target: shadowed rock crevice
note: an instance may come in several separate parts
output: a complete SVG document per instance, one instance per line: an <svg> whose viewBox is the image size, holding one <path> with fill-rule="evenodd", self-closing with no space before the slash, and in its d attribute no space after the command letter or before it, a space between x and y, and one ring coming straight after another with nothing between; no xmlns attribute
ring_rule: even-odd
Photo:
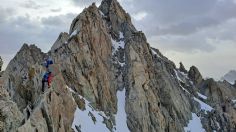
<svg viewBox="0 0 236 132"><path fill-rule="evenodd" d="M43 109L45 108L41 108L41 111L44 119L45 119L47 126L49 132L53 132L52 122L49 115L47 115L47 112Z"/></svg>

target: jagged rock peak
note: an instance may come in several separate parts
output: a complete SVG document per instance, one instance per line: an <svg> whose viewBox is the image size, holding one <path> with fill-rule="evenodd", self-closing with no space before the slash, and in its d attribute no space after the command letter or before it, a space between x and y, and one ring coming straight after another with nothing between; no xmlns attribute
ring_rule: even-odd
<svg viewBox="0 0 236 132"><path fill-rule="evenodd" d="M189 72L188 71L188 76L194 83L195 84L197 85L201 83L203 79L202 76L197 67L193 66L191 66Z"/></svg>
<svg viewBox="0 0 236 132"><path fill-rule="evenodd" d="M132 23L130 15L123 9L117 0L103 0L99 8L99 10L102 12L103 18L104 16L107 23L110 28L112 37L115 39L119 38L120 33L121 31L124 35L126 39L127 38L131 37L132 33L136 32L136 30Z"/></svg>
<svg viewBox="0 0 236 132"><path fill-rule="evenodd" d="M35 44L29 45L25 43L24 43L20 50L18 51L16 55L13 59L14 60L24 61L28 61L30 60L36 63L37 62L41 61L43 58L41 57L45 55L44 54L41 50L41 49L36 46ZM10 63L11 65L11 62Z"/></svg>
<svg viewBox="0 0 236 132"><path fill-rule="evenodd" d="M104 14L105 15L109 15L110 13L114 13L122 19L126 20L131 23L131 18L129 14L124 10L117 0L103 0L99 8Z"/></svg>
<svg viewBox="0 0 236 132"><path fill-rule="evenodd" d="M55 51L62 46L64 46L62 45L68 43L68 40L70 36L69 35L67 32L61 32L58 37L57 39L51 48L51 51L54 52Z"/></svg>
<svg viewBox="0 0 236 132"><path fill-rule="evenodd" d="M26 51L38 51L42 52L40 48L39 48L34 44L29 45L25 43L24 43L22 47L21 48L18 53L20 53Z"/></svg>
<svg viewBox="0 0 236 132"><path fill-rule="evenodd" d="M19 107L20 105L23 106L18 108L21 110L22 110L26 103L25 102L27 101L21 101L24 99L29 97L28 93L27 92L28 89L25 87L23 87L22 79L25 78L31 78L28 80L32 80L33 76L36 75L36 71L41 71L39 70L35 70L40 68L36 68L35 65L41 65L41 64L46 56L47 55L40 50L36 45L29 45L25 43L18 52L12 60L11 60L6 69L4 72L3 76L4 80L6 80L4 84L4 88L8 91L10 95L17 104ZM31 87L30 86L31 91L34 87L36 89L35 85L30 85ZM14 92L17 91L19 90L22 92ZM36 85L39 86L39 83Z"/></svg>
<svg viewBox="0 0 236 132"><path fill-rule="evenodd" d="M80 32L82 26L84 26L84 24L85 24L89 21L86 19L96 16L100 16L101 18L101 14L100 14L98 9L96 5L95 4L94 2L92 5L87 8L84 9L81 14L80 14L73 20L71 25L70 28L69 35L76 34L79 32Z"/></svg>
<svg viewBox="0 0 236 132"><path fill-rule="evenodd" d="M12 72L11 71L13 70L8 68L19 67L21 64L21 66L25 66L28 65L42 62L42 61L46 56L46 54L42 52L40 48L39 48L35 45L34 44L30 45L29 45L25 43L24 43L20 50L19 50L15 56L10 62L6 69L6 71Z"/></svg>
<svg viewBox="0 0 236 132"><path fill-rule="evenodd" d="M182 72L187 73L187 71L184 66L182 62L178 63L180 64L179 70Z"/></svg>

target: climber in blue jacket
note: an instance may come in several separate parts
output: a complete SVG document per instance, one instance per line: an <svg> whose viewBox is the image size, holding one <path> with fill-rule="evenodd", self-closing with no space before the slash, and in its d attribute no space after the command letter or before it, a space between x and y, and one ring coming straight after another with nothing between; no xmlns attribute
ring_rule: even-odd
<svg viewBox="0 0 236 132"><path fill-rule="evenodd" d="M50 84L52 80L52 73L49 71L48 71L43 75L42 84L42 92L44 92L45 85L46 81L48 85L48 88L50 88Z"/></svg>
<svg viewBox="0 0 236 132"><path fill-rule="evenodd" d="M49 65L53 64L53 60L49 57L46 59L45 60L43 64L47 69L49 66Z"/></svg>
<svg viewBox="0 0 236 132"><path fill-rule="evenodd" d="M50 70L49 71L49 66L53 64L53 62L51 58L49 57L46 59L45 60L43 64L43 66L45 66L47 70L45 74L43 75L42 84L42 92L44 92L45 83L47 82L48 84L48 89L50 86L50 84L52 80L52 74Z"/></svg>

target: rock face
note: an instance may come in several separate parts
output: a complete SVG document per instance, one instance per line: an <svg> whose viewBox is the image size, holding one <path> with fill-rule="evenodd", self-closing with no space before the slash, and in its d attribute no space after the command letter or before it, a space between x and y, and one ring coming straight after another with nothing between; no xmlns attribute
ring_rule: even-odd
<svg viewBox="0 0 236 132"><path fill-rule="evenodd" d="M207 123L209 126L206 127L206 130L211 131L215 130L220 131L235 131L236 113L233 102L231 101L235 100L236 94L236 90L232 85L227 82L216 82L212 79L208 79L204 81L203 82L200 87L199 87L203 94L207 96L207 100L206 101L212 106L214 106L215 112L210 114L210 116L206 117ZM220 124L220 126L214 126L214 124Z"/></svg>
<svg viewBox="0 0 236 132"><path fill-rule="evenodd" d="M126 45L125 50L126 48L127 78L127 87L128 93L126 99L126 109L128 116L127 122L129 127L131 131L135 132L139 132L147 131L151 132L162 131L183 131L183 127L182 125L187 123L187 122L191 117L187 114L191 112L191 106L188 98L179 88L178 82L173 78L171 76L174 71L170 71L175 67L174 64L165 58L154 58L152 54L149 46L146 41L146 38L143 33L139 32L134 34L130 41ZM181 101L181 105L179 104Z"/></svg>
<svg viewBox="0 0 236 132"><path fill-rule="evenodd" d="M23 117L23 115L19 110L16 104L16 103L11 100L9 95L5 88L4 87L4 82L3 77L0 76L0 131L7 132L15 132L22 123Z"/></svg>
<svg viewBox="0 0 236 132"><path fill-rule="evenodd" d="M76 106L71 93L68 89L64 80L62 74L57 71L57 75L55 75L52 83L51 89L43 95L41 90L42 84L41 85L42 76L45 70L41 64L44 58L46 58L46 54L42 53L35 45L30 45L24 44L21 49L10 63L3 75L5 82L4 88L8 91L11 98L16 104L11 104L15 107L10 114L17 114L21 116L12 116L13 118L7 120L14 120L14 118L18 118L14 126L15 128L10 127L7 131L16 131L16 130L24 132L29 131L71 131L71 126L73 119L74 113ZM5 111L6 111L4 107L0 109ZM55 65L54 67L60 67ZM2 103L7 103L6 101Z"/></svg>
<svg viewBox="0 0 236 132"><path fill-rule="evenodd" d="M63 47L51 56L55 56L55 63L60 64L61 71L66 81L68 86L69 86L89 100L95 108L112 113L116 112L116 93L117 85L115 81L115 76L112 71L114 67L113 67L111 58L112 52L112 45L108 30L97 7L93 3L93 5L85 9L78 17L73 20L71 27L71 37L68 41L68 44ZM78 33L73 36L72 32L76 31Z"/></svg>
<svg viewBox="0 0 236 132"><path fill-rule="evenodd" d="M16 131L23 132L39 131L40 132L54 132L87 131L86 126L94 127L93 130L102 131L120 131L119 126L120 122L126 123L121 127L126 127L132 132L163 132L170 131L179 132L191 130L191 120L196 121L193 115L197 117L201 126L199 130L204 128L207 132L216 131L235 131L236 116L234 105L234 100L236 100L236 87L226 82L217 82L212 79L204 80L195 65L187 72L182 63L180 63L180 68L176 68L175 64L167 58L157 49L150 47L144 33L136 30L131 21L129 14L127 14L116 0L103 0L99 8L94 4L83 10L72 22L69 33L61 33L48 53L44 53L34 45L30 45L24 44L23 46L6 68L2 78L3 86L0 90L0 131L12 132ZM54 64L48 69L52 70L53 76L51 87L46 89L45 93L41 92L42 83L41 85L42 76L46 70L42 65L43 60L48 57L52 57ZM116 95L119 90L125 90L125 100L122 107L125 111L121 117L127 117L122 120L117 117L119 112L118 106L120 98Z"/></svg>
<svg viewBox="0 0 236 132"><path fill-rule="evenodd" d="M27 105L32 104L37 99L41 89L41 77L43 73L43 68L41 64L46 56L45 54L41 52L41 50L34 45L27 46L29 45L25 44L24 44L20 50L14 58L10 62L4 73L3 78L5 79L5 83L4 87L9 93L12 98L13 101L16 102L20 110L23 110Z"/></svg>
<svg viewBox="0 0 236 132"><path fill-rule="evenodd" d="M17 131L18 127L22 124L23 119L23 115L19 110L16 104L9 99L7 98L3 99L2 95L0 95L1 96L0 105L0 131L7 132L13 132ZM2 93L2 88L1 91Z"/></svg>
<svg viewBox="0 0 236 132"><path fill-rule="evenodd" d="M111 30L111 34L113 38L117 39L119 37L121 30L127 38L131 36L133 31L137 31L136 30L131 21L131 18L129 14L125 12L118 2L116 1L118 0L103 0L99 8L103 14L105 18L105 19Z"/></svg>
<svg viewBox="0 0 236 132"><path fill-rule="evenodd" d="M76 110L76 105L73 99L72 95L70 91L65 84L65 83L61 74L57 74L59 75L54 76L51 89L48 90L45 94L40 96L38 101L34 104L35 108L33 108L33 111L31 110L30 116L25 118L25 124L21 126L18 130L20 132L33 131L48 132L46 131L53 132L64 132L71 131L71 125L73 121L74 114L75 108Z"/></svg>
<svg viewBox="0 0 236 132"><path fill-rule="evenodd" d="M192 80L193 80L194 84L196 85L200 84L203 80L202 76L197 67L193 66L191 67L190 68L190 69L188 73L189 78Z"/></svg>

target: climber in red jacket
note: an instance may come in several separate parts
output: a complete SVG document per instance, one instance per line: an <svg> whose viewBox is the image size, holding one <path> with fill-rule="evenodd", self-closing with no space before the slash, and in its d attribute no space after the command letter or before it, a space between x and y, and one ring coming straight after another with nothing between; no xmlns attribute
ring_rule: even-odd
<svg viewBox="0 0 236 132"><path fill-rule="evenodd" d="M52 73L49 71L45 73L42 80L42 92L44 92L45 82L47 82L48 86L49 89L50 87L50 85L52 81Z"/></svg>
<svg viewBox="0 0 236 132"><path fill-rule="evenodd" d="M47 71L46 72L43 77L42 82L42 92L44 92L45 83L47 82L48 86L49 89L50 87L50 85L52 81L52 72L49 67L49 66L53 64L53 63L52 59L48 58L44 60L46 61L43 63L43 66L45 66Z"/></svg>
<svg viewBox="0 0 236 132"><path fill-rule="evenodd" d="M52 81L52 74L53 73L49 72L48 79L48 88L50 88L50 85Z"/></svg>

